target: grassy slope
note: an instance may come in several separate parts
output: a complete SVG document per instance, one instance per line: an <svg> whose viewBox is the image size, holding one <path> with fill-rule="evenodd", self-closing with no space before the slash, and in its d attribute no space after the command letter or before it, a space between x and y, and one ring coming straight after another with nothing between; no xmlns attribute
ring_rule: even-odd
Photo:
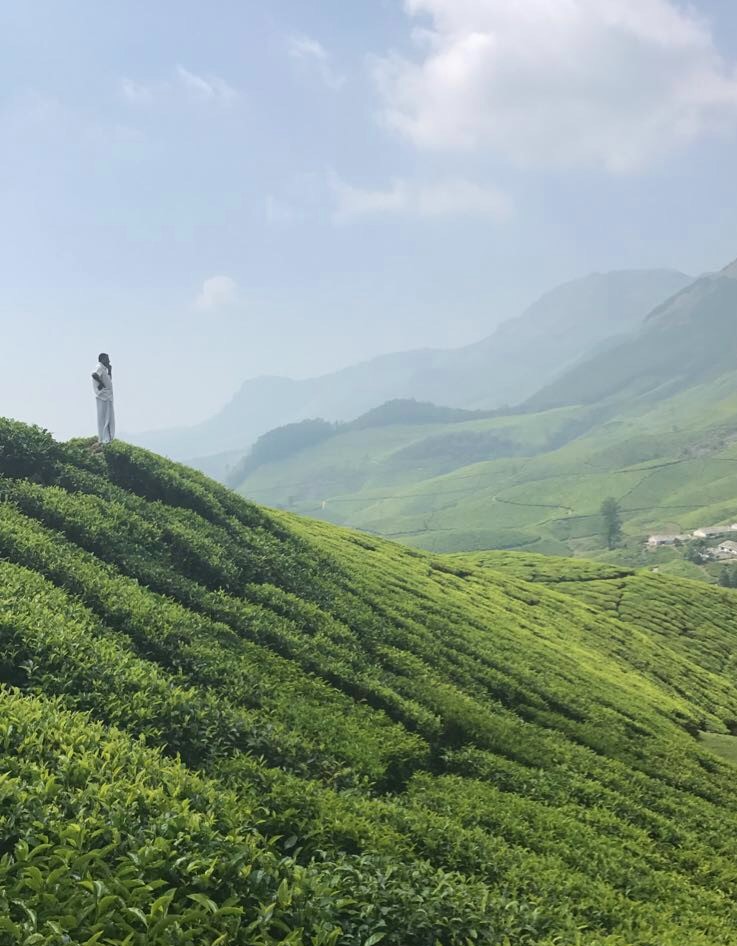
<svg viewBox="0 0 737 946"><path fill-rule="evenodd" d="M733 768L696 737L700 729L727 734L737 714L732 677L737 629L734 593L607 566L510 556L443 559L284 513L267 514L193 472L121 444L94 458L81 446L58 446L40 432L0 421L0 773L0 943L269 944L527 944L702 946L733 943L736 920L737 793Z"/></svg>
<svg viewBox="0 0 737 946"><path fill-rule="evenodd" d="M433 511L433 501L452 484L451 503L477 493L480 476L489 486L504 481L524 466L526 457L546 450L567 436L571 427L590 423L591 412L574 408L549 412L545 415L515 415L451 425L391 426L340 434L327 443L302 451L284 462L267 464L252 473L239 489L245 496L270 505L288 505L298 512L322 516L332 521L380 530L395 523L401 528L406 517L415 531L419 517ZM501 459L480 465L476 461L479 442L490 445L484 454L498 453ZM323 511L322 500L328 501Z"/></svg>
<svg viewBox="0 0 737 946"><path fill-rule="evenodd" d="M406 451L427 436L423 431L393 428L390 435L375 430L370 443L359 434L335 440L331 457L317 448L298 455L287 464L264 467L245 483L242 491L268 503L284 502L289 491L297 510L393 537L436 551L523 547L554 554L601 554L603 533L597 511L604 497L614 496L622 503L626 537L631 541L623 557L637 564L642 537L652 531L680 531L737 517L737 403L734 373L726 375L655 404L637 400L624 407L568 408L527 415L515 415L475 424L475 429L504 433L519 454L467 465L461 449L451 470L433 469L430 461L406 463ZM339 466L356 472L351 483L338 484L328 473ZM314 500L318 496L328 501L324 510ZM471 426L455 425L455 435ZM576 437L577 428L591 428Z"/></svg>

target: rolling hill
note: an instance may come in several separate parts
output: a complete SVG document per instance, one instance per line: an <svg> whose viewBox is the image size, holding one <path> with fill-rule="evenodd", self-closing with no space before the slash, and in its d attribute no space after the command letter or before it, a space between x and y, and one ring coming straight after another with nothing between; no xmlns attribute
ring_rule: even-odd
<svg viewBox="0 0 737 946"><path fill-rule="evenodd" d="M344 508L347 521L368 503L414 496L415 487L452 474L482 461L491 464L499 460L499 469L507 469L514 458L518 460L556 449L595 424L599 411L574 408L536 414L503 413L466 420L416 422L409 415L403 423L390 423L365 426L360 417L356 422L330 428L330 436L301 446L298 437L291 437L292 449L277 457L256 448L233 471L228 481L246 495L268 505L288 507L311 514L319 511L325 499L328 516L339 515ZM265 443L279 434L288 435L302 425L290 425L262 438Z"/></svg>
<svg viewBox="0 0 737 946"><path fill-rule="evenodd" d="M611 496L621 502L626 544L614 554L623 562L666 566L671 553L643 554L644 537L650 532L683 532L716 523L737 521L737 372L732 372L659 401L636 400L623 404L572 405L535 413L518 413L451 425L397 426L339 433L326 442L251 470L238 489L257 501L387 536L440 552L498 548L523 548L552 554L607 557L599 508L604 498Z"/></svg>
<svg viewBox="0 0 737 946"><path fill-rule="evenodd" d="M413 399L395 399L367 412L351 422L332 423L319 419L309 419L274 429L259 437L247 454L234 465L226 477L226 484L239 487L250 475L264 466L289 459L305 450L319 445L323 447L334 438L357 432L364 433L380 429L384 431L393 427L439 428L495 416L497 412L472 411L456 408L440 407L428 402L419 402Z"/></svg>
<svg viewBox="0 0 737 946"><path fill-rule="evenodd" d="M628 564L650 564L703 578L705 573L671 552L643 555L643 539L649 532L682 532L737 519L737 287L733 268L699 280L650 313L639 333L579 363L512 412L457 424L422 428L415 425L369 432L341 431L331 441L248 471L238 488L256 500L388 536L438 552L521 547L545 553L607 557L599 508L604 498L613 497L621 503L626 543L614 556Z"/></svg>
<svg viewBox="0 0 737 946"><path fill-rule="evenodd" d="M652 308L691 282L684 274L668 270L645 270L596 274L565 284L546 294L519 317L502 324L492 335L475 344L454 350L422 350L390 354L320 377L297 381L280 377L265 377L248 380L218 415L192 428L139 434L131 438L135 443L179 459L197 458L195 465L223 477L228 466L259 436L271 429L315 416L330 421L347 421L387 401L404 397L464 408L493 408L522 401L602 342L635 329Z"/></svg>
<svg viewBox="0 0 737 946"><path fill-rule="evenodd" d="M0 422L0 944L48 944L374 946L577 944L581 946L729 946L737 923L737 770L728 759L737 726L735 593L613 566L513 555L438 557L333 526L255 507L200 474L119 442L95 456L85 443L58 444L39 429Z"/></svg>

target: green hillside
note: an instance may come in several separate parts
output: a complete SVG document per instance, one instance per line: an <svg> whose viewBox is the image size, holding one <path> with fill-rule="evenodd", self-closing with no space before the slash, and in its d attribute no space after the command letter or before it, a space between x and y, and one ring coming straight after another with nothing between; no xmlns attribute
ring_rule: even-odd
<svg viewBox="0 0 737 946"><path fill-rule="evenodd" d="M683 532L700 526L737 520L737 371L655 403L637 399L621 405L603 404L567 407L450 425L404 426L338 433L325 443L306 448L285 459L261 465L247 476L238 491L257 501L373 532L438 552L521 547L552 554L598 556L607 554L599 511L602 500L611 495L621 503L625 534L624 546L615 553L625 563L668 567L673 551L643 554L644 539L651 532Z"/></svg>
<svg viewBox="0 0 737 946"><path fill-rule="evenodd" d="M84 443L56 444L45 432L0 420L0 944L143 944L341 946L480 944L561 946L728 946L737 926L737 771L728 759L737 722L735 593L610 566L508 555L442 558L320 523L257 508L197 473L121 443L93 456Z"/></svg>
<svg viewBox="0 0 737 946"><path fill-rule="evenodd" d="M278 427L260 436L247 453L232 468L224 478L228 485L238 487L255 472L267 465L290 459L305 450L318 445L323 445L332 438L358 431L368 431L376 428L409 427L428 425L441 426L476 420L494 416L494 412L472 411L438 406L428 402L419 402L413 399L395 399L367 412L351 422L331 423L321 419L308 419Z"/></svg>
<svg viewBox="0 0 737 946"><path fill-rule="evenodd" d="M624 544L612 554L616 560L714 580L719 569L696 566L671 549L645 554L644 545L648 533L688 533L699 527L737 522L737 280L729 268L721 274L700 279L654 310L640 332L571 368L518 409L509 414L427 429L408 426L387 430L339 432L326 444L311 446L281 460L250 470L238 489L249 498L390 537L437 552L501 548L523 548L551 554L613 557L607 550L599 508L608 496L620 503L624 529Z"/></svg>
<svg viewBox="0 0 737 946"><path fill-rule="evenodd" d="M290 507L309 514L318 513L322 507L314 501L328 499L328 516L339 522L358 524L353 518L361 508L386 499L402 499L407 490L396 491L396 485L415 485L465 468L480 461L502 460L505 469L507 460L550 452L592 426L601 413L595 409L570 408L538 414L508 414L459 422L409 423L369 427L346 425L334 430L329 439L292 451L288 456L252 465L241 480L233 483L243 494L267 505Z"/></svg>

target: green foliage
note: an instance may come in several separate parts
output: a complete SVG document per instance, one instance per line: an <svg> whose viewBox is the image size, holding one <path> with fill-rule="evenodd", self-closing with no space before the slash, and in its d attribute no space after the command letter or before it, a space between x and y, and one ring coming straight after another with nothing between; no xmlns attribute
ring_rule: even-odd
<svg viewBox="0 0 737 946"><path fill-rule="evenodd" d="M719 585L724 588L737 588L737 567L731 567L724 566L720 571L718 581Z"/></svg>
<svg viewBox="0 0 737 946"><path fill-rule="evenodd" d="M621 511L620 505L612 496L603 501L600 510L600 514L603 520L607 547L611 549L615 548L622 536Z"/></svg>
<svg viewBox="0 0 737 946"><path fill-rule="evenodd" d="M702 564L705 560L705 555L707 544L704 540L695 540L687 543L684 550L684 559L689 562L696 564Z"/></svg>
<svg viewBox="0 0 737 946"><path fill-rule="evenodd" d="M518 946L651 946L732 944L737 917L737 794L729 740L737 729L733 592L602 564L499 552L441 558L251 505L196 473L120 443L94 457L81 444L57 445L44 433L9 424L3 435L14 451L2 468L0 516L0 946L67 943L349 946Z"/></svg>
<svg viewBox="0 0 737 946"><path fill-rule="evenodd" d="M43 481L53 475L61 453L60 447L53 439L49 432L38 427L31 427L24 424L0 417L0 475L15 477L25 477L38 481Z"/></svg>
<svg viewBox="0 0 737 946"><path fill-rule="evenodd" d="M259 812L214 783L193 776L179 763L169 763L119 732L109 732L61 712L56 704L0 690L0 748L4 765L0 780L0 944L126 943L137 946L240 944L274 946L279 943L363 946L370 938L392 944L431 942L433 937L461 946L471 925L490 942L524 929L534 914L522 905L499 898L493 903L481 886L421 864L403 866L377 856L317 858L305 867L283 854L259 831Z"/></svg>

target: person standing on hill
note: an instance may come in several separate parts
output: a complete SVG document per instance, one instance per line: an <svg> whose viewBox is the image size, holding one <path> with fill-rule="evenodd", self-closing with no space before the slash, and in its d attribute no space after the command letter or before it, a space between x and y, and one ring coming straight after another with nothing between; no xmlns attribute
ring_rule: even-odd
<svg viewBox="0 0 737 946"><path fill-rule="evenodd" d="M97 409L98 441L101 446L112 442L115 435L115 424L111 362L108 353L100 353L98 357L98 364L92 376Z"/></svg>

